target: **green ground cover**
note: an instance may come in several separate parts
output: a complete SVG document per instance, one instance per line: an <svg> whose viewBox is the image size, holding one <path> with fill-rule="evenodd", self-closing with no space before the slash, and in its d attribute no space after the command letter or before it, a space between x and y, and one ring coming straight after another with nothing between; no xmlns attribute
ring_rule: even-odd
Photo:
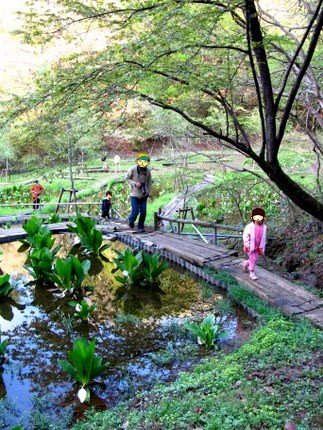
<svg viewBox="0 0 323 430"><path fill-rule="evenodd" d="M89 412L85 421L74 425L73 430L159 430L199 429L210 430L281 430L288 421L296 423L298 430L319 430L323 422L320 413L320 366L319 357L322 341L322 332L303 320L293 321L270 309L260 299L238 286L232 286L230 290L231 297L251 307L260 315L259 326L248 342L231 354L226 356L222 354L198 366L191 373L184 373L171 385L158 385L150 392L143 392L130 401L123 403L108 411L98 413Z"/></svg>

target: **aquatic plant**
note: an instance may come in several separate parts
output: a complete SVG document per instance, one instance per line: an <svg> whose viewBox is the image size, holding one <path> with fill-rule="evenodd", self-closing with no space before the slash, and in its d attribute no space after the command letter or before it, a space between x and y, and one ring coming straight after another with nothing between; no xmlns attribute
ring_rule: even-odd
<svg viewBox="0 0 323 430"><path fill-rule="evenodd" d="M55 255L56 251L53 251L46 247L38 249L32 249L29 254L29 262L22 266L33 276L36 281L43 281L47 283L50 279L50 275L52 271L54 264Z"/></svg>
<svg viewBox="0 0 323 430"><path fill-rule="evenodd" d="M127 314L118 314L115 318L115 322L118 324L129 324L140 325L144 325L144 324L140 318L135 315L129 313Z"/></svg>
<svg viewBox="0 0 323 430"><path fill-rule="evenodd" d="M90 391L84 388L93 382L95 378L99 375L108 367L108 363L102 364L102 358L95 356L96 337L91 342L87 342L82 336L74 341L72 350L69 354L71 362L64 360L59 360L60 366L73 378L81 384L82 386L78 393L81 403L90 399Z"/></svg>
<svg viewBox="0 0 323 430"><path fill-rule="evenodd" d="M42 227L42 220L39 218L35 216L32 216L22 227L26 232L28 235L28 237L33 237L40 232L40 231Z"/></svg>
<svg viewBox="0 0 323 430"><path fill-rule="evenodd" d="M157 353L153 353L151 356L152 360L158 365L163 366L181 362L189 361L198 356L199 348L197 344L192 342L188 342L179 346L178 342L170 341L167 344L165 349L160 349Z"/></svg>
<svg viewBox="0 0 323 430"><path fill-rule="evenodd" d="M186 323L185 327L194 334L197 338L199 344L203 344L207 347L215 347L216 342L221 338L225 337L229 334L223 330L221 322L219 317L217 318L212 314L208 314L200 324L192 323Z"/></svg>
<svg viewBox="0 0 323 430"><path fill-rule="evenodd" d="M92 229L90 233L86 236L80 238L81 245L85 250L86 252L94 255L98 255L100 254L111 246L111 244L106 244L102 246L103 238L102 232L96 229Z"/></svg>
<svg viewBox="0 0 323 430"><path fill-rule="evenodd" d="M8 274L4 274L6 275L0 276L0 298L3 297L8 297L8 296L13 289L13 287L10 283L9 281L10 279L10 275Z"/></svg>
<svg viewBox="0 0 323 430"><path fill-rule="evenodd" d="M60 217L58 213L54 212L53 214L52 212L46 220L44 220L45 225L46 224L50 224L59 223L61 221Z"/></svg>
<svg viewBox="0 0 323 430"><path fill-rule="evenodd" d="M84 237L88 235L91 231L91 230L95 228L96 224L96 220L90 217L85 217L78 213L75 217L71 218L71 220L75 223L75 227L69 224L66 226L68 227L70 231L74 233L80 237Z"/></svg>
<svg viewBox="0 0 323 430"><path fill-rule="evenodd" d="M55 240L53 239L52 234L50 230L48 225L43 225L43 221L37 217L33 216L32 218L25 223L22 227L27 233L27 238L19 241L30 248L34 249L38 249L45 248L51 249L54 244ZM52 251L56 254L61 246L59 245Z"/></svg>
<svg viewBox="0 0 323 430"><path fill-rule="evenodd" d="M65 313L62 311L58 309L56 310L55 311L56 316L57 314L58 319L61 323L63 326L65 331L69 334L75 333L74 332L74 326L75 320L74 316L70 315L69 313Z"/></svg>
<svg viewBox="0 0 323 430"><path fill-rule="evenodd" d="M120 282L125 285L131 286L136 285L155 285L159 283L158 279L161 273L168 267L168 263L160 261L160 256L156 253L150 255L142 251L138 251L135 255L133 251L127 248L124 253L117 250L118 258L113 258L113 260L121 272L123 276L115 275L115 278Z"/></svg>
<svg viewBox="0 0 323 430"><path fill-rule="evenodd" d="M57 258L53 271L48 277L64 292L68 291L73 292L76 290L83 288L89 290L93 290L93 288L88 286L87 287L83 287L82 284L90 268L91 264L90 260L85 260L81 263L75 255L70 255L65 259Z"/></svg>
<svg viewBox="0 0 323 430"><path fill-rule="evenodd" d="M146 282L151 285L157 284L159 283L159 279L158 279L161 273L168 267L168 263L160 260L160 256L156 253L154 253L151 255L147 253L143 253L143 257L142 266L144 277Z"/></svg>
<svg viewBox="0 0 323 430"><path fill-rule="evenodd" d="M74 316L83 321L88 321L93 312L96 308L98 304L95 303L91 305L88 303L86 299L84 299L79 303L75 301L71 301L70 300L69 305L73 307L75 310Z"/></svg>
<svg viewBox="0 0 323 430"><path fill-rule="evenodd" d="M111 245L110 244L106 244L102 246L102 232L96 229L96 223L95 219L89 217L85 217L79 214L73 219L75 226L68 224L67 226L71 232L75 234L79 237L81 245L85 252L90 254L97 255L101 254L104 250L108 249Z"/></svg>
<svg viewBox="0 0 323 430"><path fill-rule="evenodd" d="M143 260L142 251L139 251L135 256L132 252L128 247L124 252L116 251L118 258L113 258L114 263L118 266L116 267L121 271L123 276L115 275L115 279L124 285L131 286L140 284L144 278L142 269L141 264ZM112 272L114 273L117 269L114 269Z"/></svg>
<svg viewBox="0 0 323 430"><path fill-rule="evenodd" d="M0 365L6 361L6 356L5 352L8 344L8 339L3 339L5 340L1 341L1 331L0 334Z"/></svg>

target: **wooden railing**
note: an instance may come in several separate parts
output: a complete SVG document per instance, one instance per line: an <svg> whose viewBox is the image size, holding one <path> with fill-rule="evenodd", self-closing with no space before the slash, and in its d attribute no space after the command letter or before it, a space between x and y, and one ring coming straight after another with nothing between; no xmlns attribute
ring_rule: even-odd
<svg viewBox="0 0 323 430"><path fill-rule="evenodd" d="M169 222L171 228L171 232L175 232L178 234L184 234L183 229L184 225L191 225L196 233L204 242L209 243L206 239L204 234L199 231L197 227L213 229L214 233L214 243L217 244L219 237L241 237L241 235L220 235L217 230L223 230L234 231L242 233L244 228L244 227L231 226L223 224L211 222L207 222L201 221L194 219L190 219L174 218L163 216L159 213L155 212L154 215L154 231L160 230L162 221L166 221ZM172 224L177 224L177 228L175 230Z"/></svg>
<svg viewBox="0 0 323 430"><path fill-rule="evenodd" d="M78 206L83 207L81 206L96 207L101 207L101 202L82 202L78 201L76 202L51 202L49 203L41 202L40 201L38 210L41 212L44 207L65 207L74 206L77 208ZM6 207L23 208L23 207L30 208L28 207L33 208L34 204L35 203L17 203L13 204L1 204L2 208Z"/></svg>
<svg viewBox="0 0 323 430"><path fill-rule="evenodd" d="M102 202L76 202L65 202L39 203L39 209L36 209L37 216L45 218L49 215L42 215L42 209L45 207L56 207L56 212L58 212L58 207L65 207L68 211L71 207L75 207L76 211L77 211L79 207L96 208L96 207L100 210ZM13 207L17 208L20 207L33 208L33 203L19 203L15 204L2 204L1 207ZM25 217L21 215L4 216L0 217L4 221L2 222L10 221L14 219L21 219L30 217L30 213ZM114 213L118 219L125 220L125 219L113 205L111 209L112 213L112 217ZM89 210L85 213L89 214ZM69 215L67 213L62 215ZM55 210L52 211L55 212Z"/></svg>
<svg viewBox="0 0 323 430"><path fill-rule="evenodd" d="M82 202L79 201L75 202L58 202L60 203L54 202L45 203L41 202L39 205L43 207L48 206L64 205L66 206L69 205L86 205L90 206L93 205L101 205L101 202ZM31 203L23 203L5 204L1 204L1 207L31 207L35 204Z"/></svg>

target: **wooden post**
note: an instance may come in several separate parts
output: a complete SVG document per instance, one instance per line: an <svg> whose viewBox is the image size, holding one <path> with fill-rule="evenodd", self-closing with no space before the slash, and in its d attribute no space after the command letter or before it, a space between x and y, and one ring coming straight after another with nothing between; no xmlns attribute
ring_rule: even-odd
<svg viewBox="0 0 323 430"><path fill-rule="evenodd" d="M64 188L62 188L59 195L58 202L56 208L55 213L58 213L59 209L59 204L61 201L64 190Z"/></svg>
<svg viewBox="0 0 323 430"><path fill-rule="evenodd" d="M60 205L64 192L68 192L69 194L68 204L72 202L72 196L75 204L76 202L77 204L76 196L77 190L73 189L66 189L62 188L61 190L55 212L58 213ZM69 211L70 207L71 206L67 205L67 211ZM75 205L75 209L77 212L77 205Z"/></svg>
<svg viewBox="0 0 323 430"><path fill-rule="evenodd" d="M77 192L78 191L73 188L74 189L68 190L70 193L69 199L69 203L73 202L72 201L72 196L74 200L74 203L77 203L76 194ZM76 204L74 207L77 212L78 208Z"/></svg>
<svg viewBox="0 0 323 430"><path fill-rule="evenodd" d="M155 231L159 230L160 226L161 226L162 222L160 219L160 216L162 212L162 209L160 208L158 208L158 212L154 212L154 231Z"/></svg>
<svg viewBox="0 0 323 430"><path fill-rule="evenodd" d="M158 213L156 212L154 212L154 231L157 231L158 229Z"/></svg>
<svg viewBox="0 0 323 430"><path fill-rule="evenodd" d="M180 220L181 219L187 220L187 213L190 212L193 220L195 220L193 209L192 207L184 207L183 209L179 209L175 212L178 212ZM181 232L182 231L183 231L185 225L183 224L185 223L180 223L178 226Z"/></svg>

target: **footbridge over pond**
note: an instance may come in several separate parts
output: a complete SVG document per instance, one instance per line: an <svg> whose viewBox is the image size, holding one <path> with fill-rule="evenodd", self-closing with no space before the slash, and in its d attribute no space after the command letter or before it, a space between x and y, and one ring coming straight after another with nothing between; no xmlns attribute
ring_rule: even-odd
<svg viewBox="0 0 323 430"><path fill-rule="evenodd" d="M323 301L313 294L264 268L258 266L257 271L258 281L252 281L247 274L242 272L242 259L238 257L236 252L215 244L207 243L201 240L196 240L184 235L164 232L158 230L139 234L132 230L123 222L114 222L109 224L97 226L104 234L107 239L118 240L134 248L144 249L148 252L157 252L164 258L177 264L196 274L207 281L222 288L227 288L226 284L209 274L205 269L210 268L228 273L234 277L237 281L269 304L280 309L286 315L292 317L298 317L302 316L312 321L314 325L323 328ZM0 229L0 243L12 242L27 237L24 229L18 226L10 229ZM67 223L61 223L49 224L51 231L55 234L68 232Z"/></svg>
<svg viewBox="0 0 323 430"><path fill-rule="evenodd" d="M133 234L128 231L115 233L118 240L128 244L133 247L137 247L150 251L155 250L163 257L182 266L208 281L222 288L227 288L226 284L207 273L206 268L210 268L228 273L234 277L238 283L244 286L269 304L280 309L285 315L293 317L302 316L308 318L318 327L323 328L323 301L313 294L264 268L257 267L258 281L252 281L242 269L242 259L237 257L237 253L222 246L208 244L200 240L191 239L186 236L170 233L154 232L143 234Z"/></svg>

